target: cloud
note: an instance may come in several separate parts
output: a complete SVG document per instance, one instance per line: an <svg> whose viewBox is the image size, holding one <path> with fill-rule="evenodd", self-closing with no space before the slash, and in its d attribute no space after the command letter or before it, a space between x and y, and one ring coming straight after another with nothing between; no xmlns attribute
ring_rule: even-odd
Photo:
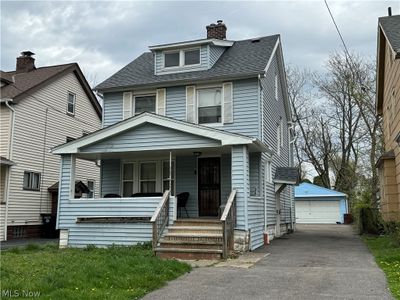
<svg viewBox="0 0 400 300"><path fill-rule="evenodd" d="M286 63L319 70L331 51L340 50L342 46L323 1L300 2L296 1L232 2L108 2L104 1L54 2L13 2L1 1L1 69L10 70L15 68L15 58L22 50L30 50L36 53L37 66L66 63L74 61L78 62L86 75L98 83L105 79L148 49L149 45L201 38L205 37L205 25L222 18L228 27L228 39L241 39L280 33L282 37ZM331 9L350 49L358 51L365 55L374 56L376 49L376 36L377 18L386 14L388 6L392 6L394 11L400 12L400 4L396 1L343 1L329 2Z"/></svg>

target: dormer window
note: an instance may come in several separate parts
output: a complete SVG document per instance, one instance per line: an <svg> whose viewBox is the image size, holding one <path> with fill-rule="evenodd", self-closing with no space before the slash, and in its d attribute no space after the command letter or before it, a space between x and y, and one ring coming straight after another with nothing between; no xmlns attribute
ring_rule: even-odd
<svg viewBox="0 0 400 300"><path fill-rule="evenodd" d="M164 53L164 67L175 67L179 66L180 56L180 52L178 51L176 52L174 52Z"/></svg>
<svg viewBox="0 0 400 300"><path fill-rule="evenodd" d="M178 67L182 67L195 65L199 65L200 63L200 48L195 48L197 49L189 49L185 50L173 51L164 52L164 68Z"/></svg>
<svg viewBox="0 0 400 300"><path fill-rule="evenodd" d="M195 65L200 63L200 49L193 49L195 50L190 50L184 51L185 60L184 65Z"/></svg>

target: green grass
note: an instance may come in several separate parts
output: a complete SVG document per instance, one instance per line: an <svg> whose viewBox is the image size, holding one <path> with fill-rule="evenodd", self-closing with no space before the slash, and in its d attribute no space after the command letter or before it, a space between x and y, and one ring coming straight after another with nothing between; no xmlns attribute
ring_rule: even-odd
<svg viewBox="0 0 400 300"><path fill-rule="evenodd" d="M396 299L400 299L400 247L388 236L363 236L363 239L372 253L375 257L377 263L386 275L389 287L393 295Z"/></svg>
<svg viewBox="0 0 400 300"><path fill-rule="evenodd" d="M167 281L172 280L192 269L189 265L173 260L162 260L154 256L149 245L130 247L112 247L104 249L92 247L84 249L59 249L53 245L49 245L42 247L30 246L23 249L13 249L1 252L1 282L2 298L6 298L4 294L5 290L16 290L21 296L23 291L40 292L40 299L136 299L155 289L162 287Z"/></svg>

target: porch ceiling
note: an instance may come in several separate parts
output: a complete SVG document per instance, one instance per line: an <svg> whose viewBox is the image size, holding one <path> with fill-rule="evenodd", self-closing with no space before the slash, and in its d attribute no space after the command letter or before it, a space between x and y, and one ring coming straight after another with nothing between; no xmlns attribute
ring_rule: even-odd
<svg viewBox="0 0 400 300"><path fill-rule="evenodd" d="M133 159L131 158L140 159L164 158L168 159L170 151L171 151L173 157L182 156L193 156L195 152L202 152L200 157L215 156L231 153L231 146L220 146L222 147L206 148L199 148L168 150L139 151L121 152L97 153L77 153L75 157L82 159L96 161L94 160L107 159Z"/></svg>

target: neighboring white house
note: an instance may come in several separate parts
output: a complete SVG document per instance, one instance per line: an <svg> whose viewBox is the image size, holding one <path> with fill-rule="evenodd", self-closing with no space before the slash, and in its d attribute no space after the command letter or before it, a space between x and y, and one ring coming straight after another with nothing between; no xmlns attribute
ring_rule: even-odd
<svg viewBox="0 0 400 300"><path fill-rule="evenodd" d="M329 224L344 223L344 214L348 213L348 208L347 195L343 193L308 183L301 183L300 185L295 187L295 203L296 223L303 224Z"/></svg>
<svg viewBox="0 0 400 300"><path fill-rule="evenodd" d="M1 219L0 234L1 240L37 236L41 234L42 214L56 212L57 201L52 201L52 196L48 189L57 185L59 179L60 161L59 157L50 153L50 149L55 146L80 137L91 132L98 130L101 126L101 107L83 75L78 65L74 63L36 68L32 52L27 51L17 58L16 70L9 72L1 71L0 108L0 164L1 176L0 185ZM81 181L78 186L86 193L82 197L95 197L99 190L99 167L92 162L84 161L77 170L77 180ZM52 190L57 195L57 190Z"/></svg>

